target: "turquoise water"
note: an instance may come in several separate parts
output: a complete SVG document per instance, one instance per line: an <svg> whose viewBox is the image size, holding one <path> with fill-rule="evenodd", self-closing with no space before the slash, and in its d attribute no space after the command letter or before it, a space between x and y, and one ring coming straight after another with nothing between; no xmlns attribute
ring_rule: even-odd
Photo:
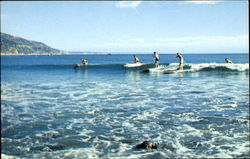
<svg viewBox="0 0 250 159"><path fill-rule="evenodd" d="M18 158L163 158L178 157L185 158L190 157L201 158L249 157L249 67L248 54L183 54L185 63L185 72L173 74L163 74L163 71L172 70L178 67L178 59L173 58L174 55L160 55L160 68L154 69L152 64L137 68L125 68L123 64L133 62L133 55L71 55L49 56L1 56L1 112L2 154ZM151 141L159 144L158 149L154 150L138 150L133 147L145 140ZM152 55L138 55L142 63L153 63ZM85 67L74 67L74 64L79 63L81 58L89 60L89 65ZM224 58L229 58L235 63L231 65L224 63ZM141 71L146 68L152 68L147 74Z"/></svg>

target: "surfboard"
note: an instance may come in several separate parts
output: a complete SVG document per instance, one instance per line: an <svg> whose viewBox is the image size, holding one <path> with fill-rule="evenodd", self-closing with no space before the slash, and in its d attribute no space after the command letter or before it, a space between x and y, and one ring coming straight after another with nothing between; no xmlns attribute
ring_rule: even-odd
<svg viewBox="0 0 250 159"><path fill-rule="evenodd" d="M126 64L125 63L124 67L140 67L145 65L149 65L148 64L136 63L128 64L130 63Z"/></svg>
<svg viewBox="0 0 250 159"><path fill-rule="evenodd" d="M177 72L175 71L176 72L170 71L165 71L162 73L167 74L172 74Z"/></svg>
<svg viewBox="0 0 250 159"><path fill-rule="evenodd" d="M157 67L152 66L151 68L147 68L143 69L142 73L143 72L163 72L165 68L165 66L163 65L161 65Z"/></svg>
<svg viewBox="0 0 250 159"><path fill-rule="evenodd" d="M182 70L175 70L173 71L165 71L162 73L167 74L171 74L185 72Z"/></svg>
<svg viewBox="0 0 250 159"><path fill-rule="evenodd" d="M81 64L74 64L74 67L78 67L85 66L87 65Z"/></svg>
<svg viewBox="0 0 250 159"><path fill-rule="evenodd" d="M143 71L145 73L150 71L150 69L148 68L144 69L143 69L142 73Z"/></svg>
<svg viewBox="0 0 250 159"><path fill-rule="evenodd" d="M162 72L163 70L162 71L163 67L161 66L157 67L149 68L147 68L142 71L143 72L152 72L150 71L155 72Z"/></svg>

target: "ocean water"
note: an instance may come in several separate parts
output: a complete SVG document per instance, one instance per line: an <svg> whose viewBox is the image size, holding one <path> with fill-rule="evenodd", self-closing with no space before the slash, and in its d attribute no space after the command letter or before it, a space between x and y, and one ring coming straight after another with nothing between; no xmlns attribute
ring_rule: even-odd
<svg viewBox="0 0 250 159"><path fill-rule="evenodd" d="M163 71L172 70L178 67L178 59L169 54L160 54L160 67L155 70L153 64L135 68L125 68L124 63L133 63L133 55L69 55L47 56L1 56L1 146L3 158L69 158L112 158L203 158L250 158L249 126L249 54L183 54L185 64L183 73L163 74ZM144 141L150 141L158 144L158 148L151 150L142 150L134 147ZM142 63L153 63L153 57L149 54L137 54ZM81 57L89 60L89 65L85 67L74 67L74 64L80 63ZM225 64L224 57L232 60L235 64ZM151 68L149 73L142 72L146 68Z"/></svg>

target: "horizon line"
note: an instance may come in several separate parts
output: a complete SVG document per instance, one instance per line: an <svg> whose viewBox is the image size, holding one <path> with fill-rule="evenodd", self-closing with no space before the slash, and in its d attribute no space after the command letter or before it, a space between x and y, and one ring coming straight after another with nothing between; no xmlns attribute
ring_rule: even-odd
<svg viewBox="0 0 250 159"><path fill-rule="evenodd" d="M70 54L96 54L94 53L99 54L153 54L153 51L152 53L146 52L117 52L95 51L65 51L68 52ZM222 52L224 53L216 52L184 52L180 54L249 54L249 52ZM156 52L159 54L175 54L178 52L166 52L160 53L162 52ZM80 53L77 53L78 52Z"/></svg>

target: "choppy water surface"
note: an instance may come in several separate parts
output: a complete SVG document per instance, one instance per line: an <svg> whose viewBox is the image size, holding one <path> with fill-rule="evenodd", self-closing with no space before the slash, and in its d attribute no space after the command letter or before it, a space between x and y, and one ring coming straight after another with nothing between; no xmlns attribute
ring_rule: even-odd
<svg viewBox="0 0 250 159"><path fill-rule="evenodd" d="M38 57L2 57L3 64L1 70L1 115L2 151L3 157L30 158L172 158L201 157L212 158L249 157L249 65L246 59L249 55L241 55L242 59L238 57L238 63L231 65L217 62L215 57L210 61L200 62L200 56L194 56L194 60L185 65L186 72L174 74L163 74L161 71L176 68L178 64L167 61L161 68L147 73L142 73L142 68L135 68L127 69L123 67L124 61L131 62L131 56L119 54L120 62L117 56L108 58L115 58L109 64L105 64L99 55L94 55L92 59L99 59L94 64L87 67L74 68L73 64L78 63L80 56L54 56L55 64L50 64L51 57L43 57L36 63L31 65L28 61L33 61ZM153 150L138 150L134 146L146 140L158 143L158 148ZM11 64L12 60L18 61L16 65ZM144 55L142 59L148 57L150 55ZM191 56L186 55L187 59Z"/></svg>

